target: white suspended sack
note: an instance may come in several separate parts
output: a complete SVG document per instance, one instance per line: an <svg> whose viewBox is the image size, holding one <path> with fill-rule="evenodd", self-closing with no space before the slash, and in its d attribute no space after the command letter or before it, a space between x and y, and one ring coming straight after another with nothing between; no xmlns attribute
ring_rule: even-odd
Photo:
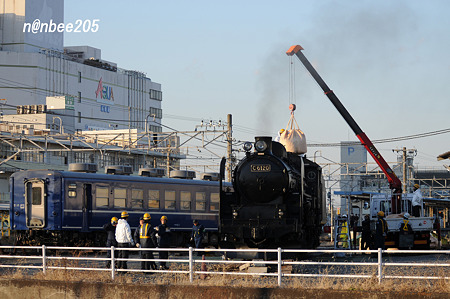
<svg viewBox="0 0 450 299"><path fill-rule="evenodd" d="M300 129L292 113L290 118L285 131L281 134L279 142L285 146L287 152L290 152L298 154L303 154L307 152L307 145L305 135Z"/></svg>

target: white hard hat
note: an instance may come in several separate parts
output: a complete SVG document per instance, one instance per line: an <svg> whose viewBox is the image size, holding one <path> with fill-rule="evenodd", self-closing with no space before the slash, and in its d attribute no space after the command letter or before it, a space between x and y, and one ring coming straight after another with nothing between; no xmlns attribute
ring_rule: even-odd
<svg viewBox="0 0 450 299"><path fill-rule="evenodd" d="M409 213L405 213L403 217L407 219L411 216L410 215Z"/></svg>

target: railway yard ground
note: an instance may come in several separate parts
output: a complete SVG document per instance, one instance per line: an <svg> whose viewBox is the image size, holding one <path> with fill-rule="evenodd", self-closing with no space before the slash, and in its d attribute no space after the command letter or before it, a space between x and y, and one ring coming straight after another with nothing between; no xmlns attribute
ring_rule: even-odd
<svg viewBox="0 0 450 299"><path fill-rule="evenodd" d="M327 297L336 298L353 297L376 298L450 298L450 281L446 279L385 279L379 284L375 265L346 265L347 262L369 262L376 263L377 257L370 254L355 254L338 257L332 254L308 253L302 257L301 261L320 262L339 262L339 265L293 265L289 272L307 274L327 274L327 277L284 277L281 287L277 286L277 278L268 276L239 276L239 265L231 264L206 264L206 270L212 273L205 275L195 274L195 279L191 283L188 274L179 274L159 272L151 274L139 272L118 273L112 282L110 271L82 271L63 269L54 270L48 269L44 275L41 269L17 268L0 268L0 298L99 298L110 297L129 298L137 296L141 298L323 298ZM383 262L397 263L450 263L450 254L388 254L383 254ZM430 267L404 267L389 266L383 270L383 275L436 276L448 276L448 268ZM48 265L56 265L70 267L104 268L105 261L66 260L53 260ZM355 274L368 274L370 278L341 278L333 277L334 274ZM187 270L187 265L172 262L168 264L171 270ZM16 264L29 265L42 265L40 261L18 260ZM221 261L223 256L207 252L205 259ZM129 269L140 269L139 261L130 261L128 265ZM236 275L211 274L215 271L236 272ZM322 242L322 249L332 249L332 243ZM169 259L185 259L185 256L170 254ZM200 271L201 257L196 258L196 270ZM267 265L267 272L276 272L276 266ZM9 259L1 258L0 264L11 263ZM65 252L62 256L74 256L74 253ZM138 258L137 253L133 253L129 258Z"/></svg>

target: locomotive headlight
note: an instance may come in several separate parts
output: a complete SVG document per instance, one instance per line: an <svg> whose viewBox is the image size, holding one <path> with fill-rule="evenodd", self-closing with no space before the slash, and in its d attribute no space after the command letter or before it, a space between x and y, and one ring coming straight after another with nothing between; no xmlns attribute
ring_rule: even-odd
<svg viewBox="0 0 450 299"><path fill-rule="evenodd" d="M266 150L267 148L267 143L265 141L261 140L260 140L255 143L255 148L258 152L262 152Z"/></svg>
<svg viewBox="0 0 450 299"><path fill-rule="evenodd" d="M232 214L234 219L236 219L238 216L238 212L235 210L234 209Z"/></svg>
<svg viewBox="0 0 450 299"><path fill-rule="evenodd" d="M283 218L281 217L285 214L284 213L282 209L279 209L278 214L279 218Z"/></svg>
<svg viewBox="0 0 450 299"><path fill-rule="evenodd" d="M252 149L252 145L253 146L251 142L245 142L243 146L243 149L247 152L248 152Z"/></svg>

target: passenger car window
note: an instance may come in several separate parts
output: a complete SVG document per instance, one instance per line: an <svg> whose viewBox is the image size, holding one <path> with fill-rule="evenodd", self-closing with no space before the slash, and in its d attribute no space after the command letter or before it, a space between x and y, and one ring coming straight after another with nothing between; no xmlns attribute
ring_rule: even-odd
<svg viewBox="0 0 450 299"><path fill-rule="evenodd" d="M72 198L76 197L76 184L69 184L68 187L68 195L71 199Z"/></svg>
<svg viewBox="0 0 450 299"><path fill-rule="evenodd" d="M180 209L183 210L191 210L191 192L187 191L181 191L180 194Z"/></svg>
<svg viewBox="0 0 450 299"><path fill-rule="evenodd" d="M108 187L103 187L97 186L96 189L96 207L99 208L106 208L109 206L108 191Z"/></svg>
<svg viewBox="0 0 450 299"><path fill-rule="evenodd" d="M126 193L127 189L123 188L115 188L114 191L114 207L121 208L125 208L126 206Z"/></svg>
<svg viewBox="0 0 450 299"><path fill-rule="evenodd" d="M149 195L148 208L151 209L159 209L160 207L160 201L159 194L159 190L149 190Z"/></svg>
<svg viewBox="0 0 450 299"><path fill-rule="evenodd" d="M165 191L165 209L168 210L175 210L176 206L175 199L175 191Z"/></svg>
<svg viewBox="0 0 450 299"><path fill-rule="evenodd" d="M210 211L218 211L219 209L219 193L211 193L210 196Z"/></svg>
<svg viewBox="0 0 450 299"><path fill-rule="evenodd" d="M42 191L41 187L32 187L32 205L41 205L42 201L42 200L41 193L42 195L41 189Z"/></svg>
<svg viewBox="0 0 450 299"><path fill-rule="evenodd" d="M199 211L205 211L206 209L206 196L205 192L196 192L196 210Z"/></svg>
<svg viewBox="0 0 450 299"><path fill-rule="evenodd" d="M142 189L132 189L132 195L131 204L132 208L139 209L143 209L143 207L144 193Z"/></svg>

